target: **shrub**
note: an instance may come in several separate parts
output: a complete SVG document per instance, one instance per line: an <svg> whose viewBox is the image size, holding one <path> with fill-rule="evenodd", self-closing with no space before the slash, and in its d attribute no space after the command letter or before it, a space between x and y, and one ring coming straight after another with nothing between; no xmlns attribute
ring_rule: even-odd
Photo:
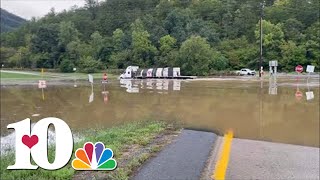
<svg viewBox="0 0 320 180"><path fill-rule="evenodd" d="M85 57L83 57L80 59L79 66L81 72L88 73L93 73L98 71L102 65L100 61L95 60L93 57L89 56Z"/></svg>
<svg viewBox="0 0 320 180"><path fill-rule="evenodd" d="M60 64L60 71L63 72L73 72L74 64L68 59L63 59L61 63Z"/></svg>

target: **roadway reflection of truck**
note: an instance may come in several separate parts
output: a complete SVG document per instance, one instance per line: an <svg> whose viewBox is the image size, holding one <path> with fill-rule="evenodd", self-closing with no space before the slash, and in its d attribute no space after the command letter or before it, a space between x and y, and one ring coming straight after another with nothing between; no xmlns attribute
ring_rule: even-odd
<svg viewBox="0 0 320 180"><path fill-rule="evenodd" d="M181 76L180 71L180 67L173 67L159 68L139 69L139 66L128 66L125 71L125 72L120 75L119 79L135 79L133 78L140 79L153 78L172 79L193 79L197 77L193 76Z"/></svg>
<svg viewBox="0 0 320 180"><path fill-rule="evenodd" d="M167 91L171 90L176 91L180 91L181 87L181 80L177 80L157 79L135 80L131 79L120 79L120 87L124 87L128 93L139 93L139 89L145 90L149 90L149 92L154 92L155 89L157 91L155 92Z"/></svg>
<svg viewBox="0 0 320 180"><path fill-rule="evenodd" d="M127 92L130 93L139 93L139 88L132 84L132 81L129 79L120 79L120 81L121 87L125 87Z"/></svg>

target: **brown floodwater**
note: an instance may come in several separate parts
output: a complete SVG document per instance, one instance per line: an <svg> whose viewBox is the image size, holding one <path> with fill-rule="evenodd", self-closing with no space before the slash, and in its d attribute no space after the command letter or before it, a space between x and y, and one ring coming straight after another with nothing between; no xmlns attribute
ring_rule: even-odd
<svg viewBox="0 0 320 180"><path fill-rule="evenodd" d="M127 122L146 120L161 120L180 123L186 128L210 131L221 134L230 129L234 130L235 137L242 138L303 145L319 147L319 85L307 86L306 81L301 80L298 85L293 81L280 81L276 83L272 81L266 81L261 84L259 81L227 81L223 80L209 81L148 80L122 80L121 82L113 81L105 86L99 83L94 84L93 89L89 83L81 82L75 89L73 82L62 85L51 85L48 81L48 87L42 91L36 86L13 86L1 87L1 136L8 133L6 125L28 118L33 122L46 117L55 117L63 119L73 129L77 130L101 127L109 127ZM302 97L296 97L297 90L301 92Z"/></svg>

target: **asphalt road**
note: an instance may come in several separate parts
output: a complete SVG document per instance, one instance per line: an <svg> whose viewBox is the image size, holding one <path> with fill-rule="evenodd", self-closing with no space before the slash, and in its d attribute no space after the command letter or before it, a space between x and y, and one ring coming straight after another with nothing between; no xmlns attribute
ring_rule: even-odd
<svg viewBox="0 0 320 180"><path fill-rule="evenodd" d="M319 148L286 144L240 139L233 139L229 163L226 176L226 179L298 179L319 179Z"/></svg>
<svg viewBox="0 0 320 180"><path fill-rule="evenodd" d="M208 159L210 152L217 137L214 133L205 132L189 130L183 130L177 139L163 150L154 158L147 162L133 178L135 180L158 180L162 179L168 180L168 179L172 180L177 179L181 180L188 179L192 180L199 179Z"/></svg>

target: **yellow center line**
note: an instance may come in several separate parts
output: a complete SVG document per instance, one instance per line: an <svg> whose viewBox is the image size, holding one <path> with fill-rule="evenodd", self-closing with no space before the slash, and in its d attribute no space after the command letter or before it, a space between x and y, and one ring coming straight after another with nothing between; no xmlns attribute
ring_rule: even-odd
<svg viewBox="0 0 320 180"><path fill-rule="evenodd" d="M216 164L216 166L212 176L211 177L212 179L219 180L224 180L225 178L226 171L228 166L229 159L231 147L233 137L233 133L232 131L228 131L224 136L222 150L219 158Z"/></svg>

